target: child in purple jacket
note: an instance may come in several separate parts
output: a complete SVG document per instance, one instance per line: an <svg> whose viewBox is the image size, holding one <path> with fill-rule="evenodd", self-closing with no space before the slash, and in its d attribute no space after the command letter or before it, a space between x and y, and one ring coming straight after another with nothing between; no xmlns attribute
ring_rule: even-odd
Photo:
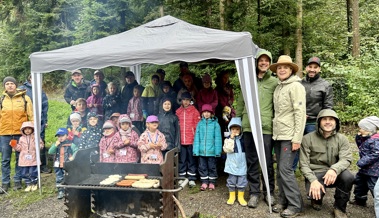
<svg viewBox="0 0 379 218"><path fill-rule="evenodd" d="M142 110L142 100L141 98L142 88L143 90L142 86L138 85L133 88L133 97L130 99L127 110L127 114L128 114L131 120L133 125L141 132L145 131L144 130L143 123L144 120Z"/></svg>
<svg viewBox="0 0 379 218"><path fill-rule="evenodd" d="M97 84L93 84L91 87L91 91L92 95L88 97L86 101L87 105L87 108L91 111L89 112L94 112L100 116L102 117L103 115L103 107L102 102L103 104L103 99L100 92L100 86Z"/></svg>

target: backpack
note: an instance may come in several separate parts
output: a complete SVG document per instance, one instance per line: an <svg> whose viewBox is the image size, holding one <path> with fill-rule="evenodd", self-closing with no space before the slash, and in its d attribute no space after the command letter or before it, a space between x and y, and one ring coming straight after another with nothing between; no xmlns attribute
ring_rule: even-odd
<svg viewBox="0 0 379 218"><path fill-rule="evenodd" d="M23 99L24 103L24 110L26 113L27 109L27 102L25 98L26 93L25 93L21 95ZM5 95L2 95L0 99L0 109L1 111L3 107L2 103L5 97Z"/></svg>

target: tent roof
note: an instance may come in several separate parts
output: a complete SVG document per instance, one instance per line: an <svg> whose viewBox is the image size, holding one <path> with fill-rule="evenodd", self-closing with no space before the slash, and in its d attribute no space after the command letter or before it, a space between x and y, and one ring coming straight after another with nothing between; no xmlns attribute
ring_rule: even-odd
<svg viewBox="0 0 379 218"><path fill-rule="evenodd" d="M110 66L121 66L126 67L145 63L149 63L161 65L176 61L196 62L210 59L233 60L253 55L254 46L250 32L235 32L212 29L193 25L171 16L165 16L130 30L93 41L60 49L44 52L35 52L30 55L32 73L43 73L58 70L72 70L80 68L89 68L98 69Z"/></svg>

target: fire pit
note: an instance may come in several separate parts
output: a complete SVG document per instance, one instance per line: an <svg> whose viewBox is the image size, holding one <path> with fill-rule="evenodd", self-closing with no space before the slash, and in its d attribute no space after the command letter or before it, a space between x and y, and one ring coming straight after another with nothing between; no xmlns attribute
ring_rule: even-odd
<svg viewBox="0 0 379 218"><path fill-rule="evenodd" d="M177 149L167 152L164 163L160 164L120 163L102 163L98 162L98 155L94 147L89 149L79 150L76 154L74 160L66 163L65 168L66 173L64 178L64 182L60 187L65 187L65 204L68 208L66 212L70 218L99 217L146 217L150 218L157 217L178 217L178 207L175 203L174 198L178 199L178 192L184 188L188 181L187 179L178 177L178 160ZM128 174L147 174L149 179L156 179L160 181L160 186L157 188L149 188L119 187L114 184L108 185L100 185L101 181L114 174L117 174L123 177ZM186 180L180 186L176 183L180 180Z"/></svg>

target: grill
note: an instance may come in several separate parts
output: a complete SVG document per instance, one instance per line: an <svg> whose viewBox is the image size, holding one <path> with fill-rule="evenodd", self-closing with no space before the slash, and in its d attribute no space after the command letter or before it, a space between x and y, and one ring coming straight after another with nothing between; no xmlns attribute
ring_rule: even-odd
<svg viewBox="0 0 379 218"><path fill-rule="evenodd" d="M161 164L121 163L98 163L98 155L95 148L80 150L76 154L74 160L65 164L65 175L63 184L57 186L65 188L65 204L67 208L66 212L69 217L77 218L92 217L138 217L161 217L166 218L178 217L178 207L175 203L175 198L178 199L179 190L182 190L189 180L178 177L178 161L177 148L166 153L165 162ZM149 179L158 179L160 182L160 187L147 189L128 187L121 187L114 185L100 185L101 181L114 174L124 176L128 174L147 174ZM186 181L179 185L177 183L180 179Z"/></svg>

